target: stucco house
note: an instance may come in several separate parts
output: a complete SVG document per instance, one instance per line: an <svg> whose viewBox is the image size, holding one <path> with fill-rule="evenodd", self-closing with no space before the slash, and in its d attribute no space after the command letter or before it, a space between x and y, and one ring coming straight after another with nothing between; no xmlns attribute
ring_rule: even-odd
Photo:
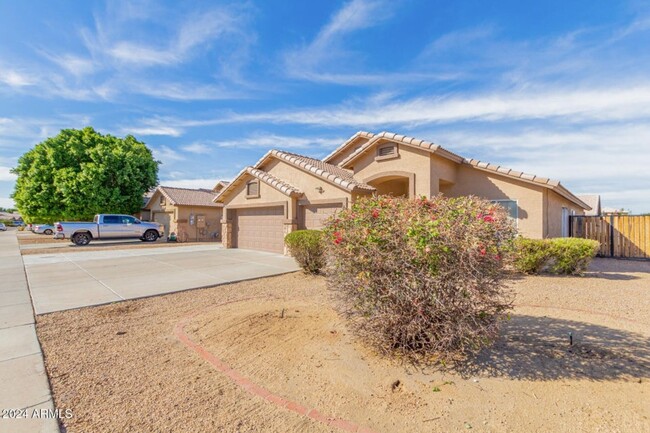
<svg viewBox="0 0 650 433"><path fill-rule="evenodd" d="M213 202L218 193L208 189L193 189L158 186L153 192L144 206L142 212L142 219L146 221L155 221L164 225L167 237L172 232L176 234L178 239L182 241L221 241L221 234L222 204Z"/></svg>
<svg viewBox="0 0 650 433"><path fill-rule="evenodd" d="M295 229L321 228L325 219L339 210L347 207L359 197L370 194L388 194L411 197L443 195L448 196L476 195L496 202L507 208L522 236L538 238L567 236L569 215L582 214L591 208L557 181L462 157L431 142L386 132L378 133L358 132L322 160L278 150L270 150L255 165L244 168L229 184L224 186L215 198L215 202L223 205L222 232L223 245L228 248L238 247L277 252L284 252L283 237Z"/></svg>

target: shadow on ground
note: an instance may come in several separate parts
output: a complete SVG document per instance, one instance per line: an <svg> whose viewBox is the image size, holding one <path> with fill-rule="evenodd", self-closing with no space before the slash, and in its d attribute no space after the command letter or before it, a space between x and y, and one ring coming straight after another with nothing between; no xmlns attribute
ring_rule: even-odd
<svg viewBox="0 0 650 433"><path fill-rule="evenodd" d="M588 273L650 273L650 260L634 259L601 258L597 256L591 263L588 269Z"/></svg>
<svg viewBox="0 0 650 433"><path fill-rule="evenodd" d="M504 325L502 336L491 348L482 350L475 359L457 367L457 371L464 376L486 375L525 380L547 380L576 379L600 381L617 379L626 380L637 380L650 378L650 338L641 334L581 322L545 317L517 315ZM573 345L570 345L569 332L573 337Z"/></svg>

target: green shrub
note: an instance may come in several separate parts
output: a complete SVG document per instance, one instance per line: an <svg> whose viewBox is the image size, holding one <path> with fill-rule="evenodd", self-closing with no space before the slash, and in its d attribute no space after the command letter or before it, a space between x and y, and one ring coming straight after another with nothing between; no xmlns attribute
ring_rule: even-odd
<svg viewBox="0 0 650 433"><path fill-rule="evenodd" d="M368 342L383 352L407 356L412 359L436 357L444 361L475 351L490 344L497 337L500 322L511 307L511 296L504 286L504 263L509 256L516 231L503 209L487 201L473 197L418 199L413 200L386 196L359 199L349 210L342 210L324 229L327 260L328 285L339 295L339 305L351 319L350 326Z"/></svg>
<svg viewBox="0 0 650 433"><path fill-rule="evenodd" d="M587 269L589 264L599 251L600 245L598 241L578 238L558 238L550 240L551 255L553 260L550 266L550 271L557 274L582 275Z"/></svg>
<svg viewBox="0 0 650 433"><path fill-rule="evenodd" d="M593 257L597 254L600 245L597 241L585 239L575 238L531 239L520 238L515 241L516 251L514 258L514 266L516 270L529 274L536 274L546 271L556 274L581 275L587 268Z"/></svg>
<svg viewBox="0 0 650 433"><path fill-rule="evenodd" d="M530 239L519 237L515 242L515 251L513 265L517 271L528 274L538 274L547 266L551 258L551 251L550 244L547 240L539 239Z"/></svg>
<svg viewBox="0 0 650 433"><path fill-rule="evenodd" d="M320 273L325 264L325 260L322 239L322 232L318 230L299 230L287 234L285 238L285 242L291 254L305 271L309 273L316 274Z"/></svg>

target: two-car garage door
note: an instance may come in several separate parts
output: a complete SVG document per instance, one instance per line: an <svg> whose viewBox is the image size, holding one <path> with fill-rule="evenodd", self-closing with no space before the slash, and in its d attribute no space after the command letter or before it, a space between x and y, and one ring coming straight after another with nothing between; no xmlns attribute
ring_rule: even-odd
<svg viewBox="0 0 650 433"><path fill-rule="evenodd" d="M284 252L284 229L285 215L284 206L272 206L274 207L244 208L234 210L233 221L233 247L259 250L280 253ZM300 205L298 209L298 229L321 229L328 218L342 209L342 203L328 203L326 204L314 204Z"/></svg>
<svg viewBox="0 0 650 433"><path fill-rule="evenodd" d="M283 227L285 218L283 205L274 207L244 208L236 210L233 220L233 246L240 248L251 249L281 253L284 251Z"/></svg>

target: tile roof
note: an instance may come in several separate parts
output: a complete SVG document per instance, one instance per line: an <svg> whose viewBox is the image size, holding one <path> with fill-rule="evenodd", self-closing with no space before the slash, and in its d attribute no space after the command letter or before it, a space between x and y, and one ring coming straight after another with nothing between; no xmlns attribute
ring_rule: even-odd
<svg viewBox="0 0 650 433"><path fill-rule="evenodd" d="M551 189L576 204L586 209L592 208L569 191L558 181L512 170L504 167L491 164L473 159L466 159L434 143L402 135L400 135L384 131L376 135L358 149L351 153L349 156L339 163L339 167L344 167L355 159L375 144L381 141L389 141L413 147L424 149L458 163L463 163L468 164L475 168L500 174L509 177L544 186ZM351 139L335 151L340 152L345 146L349 146L353 140Z"/></svg>
<svg viewBox="0 0 650 433"><path fill-rule="evenodd" d="M265 183L283 193L291 196L302 195L302 191L286 182L279 179L267 172L251 167L246 167L245 171Z"/></svg>
<svg viewBox="0 0 650 433"><path fill-rule="evenodd" d="M464 159L463 163L468 164L477 169L485 171L492 172L534 184L546 187L553 190L560 195L587 210L591 209L591 206L586 203L566 189L559 181L517 171L504 167L473 159Z"/></svg>
<svg viewBox="0 0 650 433"><path fill-rule="evenodd" d="M409 146L423 149L439 155L455 162L461 162L463 158L443 148L439 145L426 141L407 136L397 134L384 131L376 135L358 149L353 152L346 158L338 164L340 167L344 167L363 153L372 146L381 141L389 141Z"/></svg>
<svg viewBox="0 0 650 433"><path fill-rule="evenodd" d="M333 184L338 185L345 189L350 191L359 189L370 191L375 191L374 187L356 180L350 172L338 166L333 165L320 160L293 153L277 150L270 150L254 167L258 167L271 156L287 162L303 170L314 174Z"/></svg>
<svg viewBox="0 0 650 433"><path fill-rule="evenodd" d="M220 207L220 205L215 204L213 201L216 195L215 193L207 189L194 189L159 186L156 190L161 192L170 202L172 205L181 206L199 206ZM153 194L149 201L145 207L148 207L153 197Z"/></svg>
<svg viewBox="0 0 650 433"><path fill-rule="evenodd" d="M359 138L363 138L372 139L375 135L374 133L363 131L359 131L356 133L333 151L322 160L325 162L327 162L334 157L346 149L348 146Z"/></svg>
<svg viewBox="0 0 650 433"><path fill-rule="evenodd" d="M217 193L223 189L223 188L227 187L230 182L228 181L221 180L216 184L212 190L213 192Z"/></svg>
<svg viewBox="0 0 650 433"><path fill-rule="evenodd" d="M223 197L228 191L232 189L242 181L244 175L249 175L256 178L286 195L291 196L300 196L304 193L297 188L284 181L279 179L267 172L250 166L247 166L239 172L235 178L226 185L214 198L214 202L221 202Z"/></svg>

